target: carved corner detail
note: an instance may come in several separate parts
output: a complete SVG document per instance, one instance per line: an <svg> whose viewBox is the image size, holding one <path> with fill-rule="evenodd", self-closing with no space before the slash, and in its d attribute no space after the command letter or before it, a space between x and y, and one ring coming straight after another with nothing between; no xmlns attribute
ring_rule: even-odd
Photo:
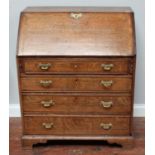
<svg viewBox="0 0 155 155"><path fill-rule="evenodd" d="M135 65L135 61L132 59L130 60L129 61L129 69L128 67L129 71L129 74L133 74Z"/></svg>

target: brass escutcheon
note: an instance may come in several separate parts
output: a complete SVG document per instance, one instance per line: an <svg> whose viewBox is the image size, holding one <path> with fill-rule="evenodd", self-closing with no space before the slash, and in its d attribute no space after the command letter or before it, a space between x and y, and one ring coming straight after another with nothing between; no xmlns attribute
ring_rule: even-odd
<svg viewBox="0 0 155 155"><path fill-rule="evenodd" d="M102 129L107 130L108 130L112 128L112 124L111 123L105 124L106 123L101 123L100 126Z"/></svg>
<svg viewBox="0 0 155 155"><path fill-rule="evenodd" d="M107 109L112 107L113 103L112 101L101 101L100 103L104 108L108 108Z"/></svg>
<svg viewBox="0 0 155 155"><path fill-rule="evenodd" d="M50 129L54 127L54 124L52 123L42 123L42 126L46 129Z"/></svg>
<svg viewBox="0 0 155 155"><path fill-rule="evenodd" d="M50 80L40 80L40 85L43 87L49 87L52 83L52 81Z"/></svg>
<svg viewBox="0 0 155 155"><path fill-rule="evenodd" d="M45 64L41 64L40 62L39 67L41 70L48 70L51 66L51 64L49 63Z"/></svg>
<svg viewBox="0 0 155 155"><path fill-rule="evenodd" d="M72 18L77 20L78 19L82 17L82 13L71 13L70 15Z"/></svg>
<svg viewBox="0 0 155 155"><path fill-rule="evenodd" d="M112 86L113 82L112 80L104 81L103 79L101 82L101 86L102 85L107 88Z"/></svg>
<svg viewBox="0 0 155 155"><path fill-rule="evenodd" d="M105 71L109 71L115 66L112 64L101 64L101 66Z"/></svg>
<svg viewBox="0 0 155 155"><path fill-rule="evenodd" d="M53 100L48 100L50 101L41 101L41 104L44 106L42 107L48 108L54 105L55 103L54 104Z"/></svg>

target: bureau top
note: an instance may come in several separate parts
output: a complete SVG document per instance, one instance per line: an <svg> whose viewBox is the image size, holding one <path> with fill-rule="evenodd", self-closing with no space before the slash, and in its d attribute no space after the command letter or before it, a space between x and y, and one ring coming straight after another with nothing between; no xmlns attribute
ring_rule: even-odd
<svg viewBox="0 0 155 155"><path fill-rule="evenodd" d="M18 40L17 53L18 56L131 56L135 55L135 42L134 21L133 11L129 8L122 7L124 8L96 7L91 8L85 7L31 7L24 10L21 14L19 28Z"/></svg>
<svg viewBox="0 0 155 155"><path fill-rule="evenodd" d="M132 9L129 7L27 7L27 8L22 11L24 12L132 12Z"/></svg>

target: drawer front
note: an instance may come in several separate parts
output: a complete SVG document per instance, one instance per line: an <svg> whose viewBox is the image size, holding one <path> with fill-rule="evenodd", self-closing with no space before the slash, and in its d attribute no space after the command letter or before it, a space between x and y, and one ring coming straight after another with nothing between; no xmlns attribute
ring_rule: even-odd
<svg viewBox="0 0 155 155"><path fill-rule="evenodd" d="M132 84L132 80L131 77L126 77L128 76L122 77L116 77L106 76L108 77L102 76L46 76L38 77L30 76L32 77L21 78L21 87L22 91L56 91L54 92L59 91L59 92L66 91L100 91L105 92L120 91L124 92L131 91Z"/></svg>
<svg viewBox="0 0 155 155"><path fill-rule="evenodd" d="M128 135L129 133L129 125L130 121L129 117L119 117L117 116L113 117L93 116L66 116L64 115L58 116L54 115L56 116L25 116L24 119L24 134L52 135L92 135L90 136L97 135Z"/></svg>
<svg viewBox="0 0 155 155"><path fill-rule="evenodd" d="M90 58L84 59L79 59L79 60L71 58L69 59L52 59L47 58L43 59L39 59L35 58L35 60L29 59L24 60L24 69L26 74L56 74L54 73L59 74L80 74L78 73L87 74L92 74L90 73L99 74L127 74L128 72L128 59L100 59L102 58L94 59Z"/></svg>
<svg viewBox="0 0 155 155"><path fill-rule="evenodd" d="M29 94L22 95L23 111L32 113L37 112L47 113L47 112L51 113L60 114L130 114L131 110L131 96L127 95L119 95L99 94L95 94L89 93L91 94L41 94L37 94L33 95Z"/></svg>

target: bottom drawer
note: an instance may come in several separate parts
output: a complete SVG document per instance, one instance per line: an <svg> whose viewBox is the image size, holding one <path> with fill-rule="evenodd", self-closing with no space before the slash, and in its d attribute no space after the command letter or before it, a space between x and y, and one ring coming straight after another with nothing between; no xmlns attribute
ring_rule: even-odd
<svg viewBox="0 0 155 155"><path fill-rule="evenodd" d="M33 134L38 135L93 135L129 135L129 133L130 117L125 116L123 117L116 116L112 117L107 117L98 115L92 116L79 116L75 115L71 116L65 115L54 115L50 116L44 115L42 116L25 116L23 120L24 122L24 134L29 134L29 135Z"/></svg>

